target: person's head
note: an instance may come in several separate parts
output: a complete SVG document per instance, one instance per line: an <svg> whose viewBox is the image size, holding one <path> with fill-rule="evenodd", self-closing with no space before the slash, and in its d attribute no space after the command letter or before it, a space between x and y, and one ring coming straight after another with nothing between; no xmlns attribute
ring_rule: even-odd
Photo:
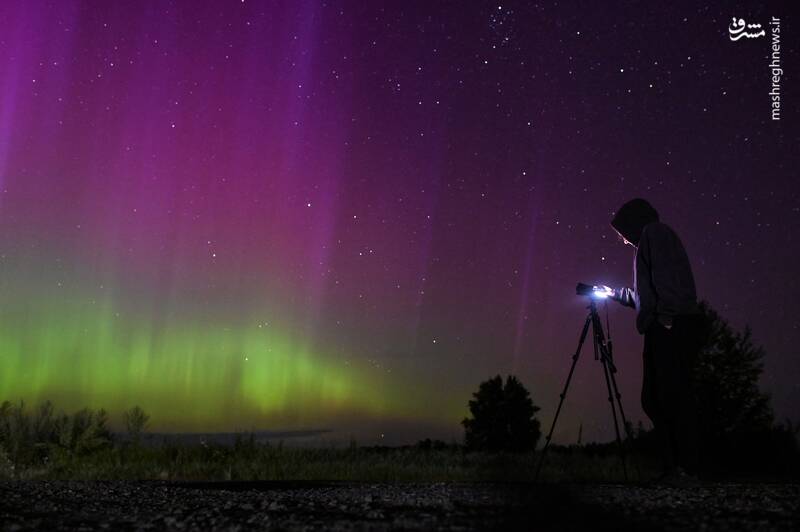
<svg viewBox="0 0 800 532"><path fill-rule="evenodd" d="M641 198L637 198L627 202L621 206L611 221L611 225L627 244L638 246L641 235L644 227L650 223L659 221L659 215L649 202Z"/></svg>

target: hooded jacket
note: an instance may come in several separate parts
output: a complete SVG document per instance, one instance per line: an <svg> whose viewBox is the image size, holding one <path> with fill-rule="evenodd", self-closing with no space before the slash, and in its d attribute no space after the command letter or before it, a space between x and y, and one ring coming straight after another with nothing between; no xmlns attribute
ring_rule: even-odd
<svg viewBox="0 0 800 532"><path fill-rule="evenodd" d="M615 291L615 299L637 310L636 327L642 335L656 322L671 328L674 316L698 313L695 284L689 260L683 245L676 233L667 225L659 221L658 212L644 199L634 199L622 205L610 224L629 242L635 246L633 288L623 288Z"/></svg>

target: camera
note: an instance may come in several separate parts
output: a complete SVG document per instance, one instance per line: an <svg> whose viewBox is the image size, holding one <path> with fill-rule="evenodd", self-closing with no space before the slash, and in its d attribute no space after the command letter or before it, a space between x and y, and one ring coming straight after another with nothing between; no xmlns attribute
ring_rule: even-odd
<svg viewBox="0 0 800 532"><path fill-rule="evenodd" d="M598 299L605 299L613 295L613 290L605 285L590 285L585 283L579 282L576 287L576 295L586 296Z"/></svg>

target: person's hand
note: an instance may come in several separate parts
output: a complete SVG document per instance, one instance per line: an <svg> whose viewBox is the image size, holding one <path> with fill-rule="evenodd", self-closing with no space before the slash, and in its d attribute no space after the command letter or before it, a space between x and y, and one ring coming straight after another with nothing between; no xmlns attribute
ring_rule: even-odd
<svg viewBox="0 0 800 532"><path fill-rule="evenodd" d="M608 286L604 285L596 285L595 290L603 293L608 297L614 300L616 292L617 294L616 290Z"/></svg>
<svg viewBox="0 0 800 532"><path fill-rule="evenodd" d="M598 285L597 288L605 292L608 298L618 302L622 299L622 289L617 289L604 285Z"/></svg>

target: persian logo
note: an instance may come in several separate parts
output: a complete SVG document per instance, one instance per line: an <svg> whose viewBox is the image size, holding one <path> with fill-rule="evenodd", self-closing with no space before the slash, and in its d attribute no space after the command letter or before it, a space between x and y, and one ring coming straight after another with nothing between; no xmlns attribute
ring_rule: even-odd
<svg viewBox="0 0 800 532"><path fill-rule="evenodd" d="M743 18L732 17L732 21L728 29L729 31L729 36L731 41L737 41L743 37L746 37L751 39L765 36L765 30L763 30L761 24L746 24Z"/></svg>

